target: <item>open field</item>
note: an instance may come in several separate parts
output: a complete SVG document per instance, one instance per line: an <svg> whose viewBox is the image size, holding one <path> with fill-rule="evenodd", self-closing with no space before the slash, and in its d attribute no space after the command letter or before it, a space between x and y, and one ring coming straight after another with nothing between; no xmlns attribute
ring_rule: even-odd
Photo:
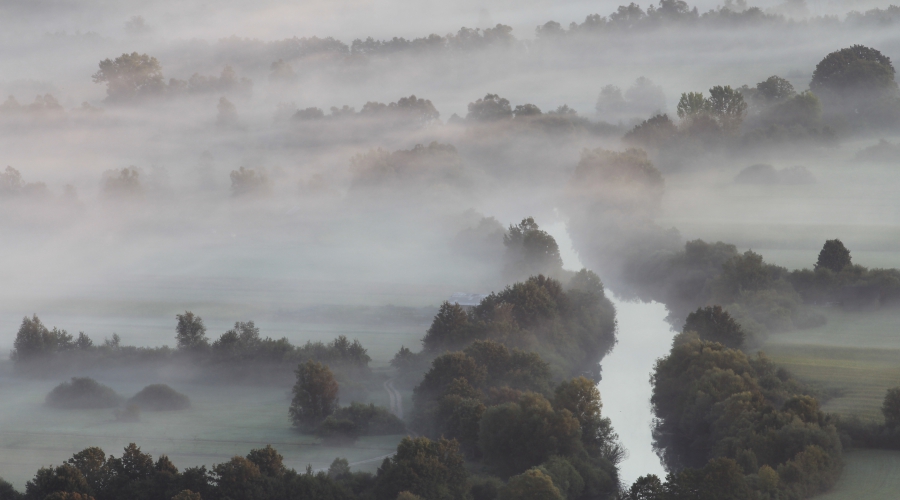
<svg viewBox="0 0 900 500"><path fill-rule="evenodd" d="M894 500L900 497L900 452L881 450L854 450L846 453L844 457L845 463L844 472L833 490L816 498L823 500Z"/></svg>
<svg viewBox="0 0 900 500"><path fill-rule="evenodd" d="M290 387L173 385L192 399L192 409L173 412L142 412L140 423L115 422L112 409L56 411L43 408L43 398L59 381L27 381L6 378L0 380L0 398L5 402L0 409L0 475L20 490L40 467L63 462L76 452L91 446L99 446L108 454L120 455L123 448L133 442L155 457L166 453L179 468L225 462L234 455L245 455L252 449L271 444L283 455L287 466L300 470L310 465L315 469L326 468L337 457L346 458L358 470L374 471L380 464L382 456L392 453L402 436L365 437L352 446L332 447L321 445L314 437L300 434L292 429L287 413L290 400ZM126 397L136 393L144 384L118 383L114 380L101 380ZM372 393L372 402L385 405L386 394Z"/></svg>
<svg viewBox="0 0 900 500"><path fill-rule="evenodd" d="M900 385L900 311L890 310L867 312L846 312L831 309L823 311L828 318L828 324L818 328L773 335L762 349L776 363L786 368L799 378L821 390L830 398L823 406L823 410L845 415L856 415L867 418L881 419L880 409L886 389Z"/></svg>

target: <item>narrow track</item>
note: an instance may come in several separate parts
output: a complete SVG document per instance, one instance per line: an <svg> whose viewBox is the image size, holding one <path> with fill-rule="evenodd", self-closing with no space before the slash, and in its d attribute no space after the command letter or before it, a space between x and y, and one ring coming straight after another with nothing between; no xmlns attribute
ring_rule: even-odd
<svg viewBox="0 0 900 500"><path fill-rule="evenodd" d="M382 385L388 394L390 402L390 411L396 416L401 419L403 419L403 411L402 396L396 389L393 384L393 379L389 379Z"/></svg>

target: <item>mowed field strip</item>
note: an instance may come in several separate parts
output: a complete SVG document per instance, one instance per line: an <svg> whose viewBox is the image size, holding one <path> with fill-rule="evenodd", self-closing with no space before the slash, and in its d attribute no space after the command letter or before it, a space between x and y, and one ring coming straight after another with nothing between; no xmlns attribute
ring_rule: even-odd
<svg viewBox="0 0 900 500"><path fill-rule="evenodd" d="M900 451L878 450L854 450L845 453L845 467L842 475L835 487L829 492L816 498L820 500L895 500L900 498Z"/></svg>
<svg viewBox="0 0 900 500"><path fill-rule="evenodd" d="M162 454L168 455L179 469L224 462L236 455L244 456L252 449L271 444L284 456L286 465L301 471L308 465L317 470L326 469L335 458L341 457L356 465L353 469L374 472L381 463L381 457L393 453L402 436L374 436L361 438L353 445L336 447L323 445L313 436L301 434L292 427L288 415L290 400L289 387L174 385L191 398L192 407L186 410L169 412L141 412L141 422L131 423L115 422L112 410L52 410L43 406L44 395L59 381L16 381L10 384L8 380L0 386L0 396L8 403L0 407L0 418L5 423L0 430L0 475L21 490L40 467L61 464L76 452L91 446L101 447L107 454L120 455L124 447L133 442L155 458ZM100 380L127 397L139 390L140 384ZM379 390L377 404L388 396Z"/></svg>
<svg viewBox="0 0 900 500"><path fill-rule="evenodd" d="M786 368L798 378L822 391L826 399L823 410L843 415L856 415L864 418L881 419L880 409L887 389L900 385L900 311L892 310L857 312L844 312L829 308L824 311L829 323L819 328L772 335L762 349L775 363Z"/></svg>

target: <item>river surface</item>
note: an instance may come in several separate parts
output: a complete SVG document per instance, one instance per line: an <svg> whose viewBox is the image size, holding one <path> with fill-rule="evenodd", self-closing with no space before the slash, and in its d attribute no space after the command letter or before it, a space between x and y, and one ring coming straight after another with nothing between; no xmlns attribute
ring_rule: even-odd
<svg viewBox="0 0 900 500"><path fill-rule="evenodd" d="M616 308L618 321L618 341L612 353L606 356L602 362L602 381L598 384L603 404L603 414L609 418L622 444L628 451L628 457L619 465L622 484L629 485L640 476L653 473L664 479L665 472L658 457L652 447L651 427L653 416L650 404L651 388L650 377L655 361L668 353L674 333L666 321L666 308L660 303L645 303L625 302L613 299Z"/></svg>
<svg viewBox="0 0 900 500"><path fill-rule="evenodd" d="M656 302L647 303L619 301L607 291L616 308L618 324L617 343L612 352L602 360L602 379L598 386L603 404L603 415L610 418L621 443L628 451L627 457L620 465L620 476L623 485L629 485L641 475L655 474L664 480L665 471L652 446L651 428L653 417L650 405L651 388L650 375L657 359L668 354L674 333L665 319L667 312L664 305ZM564 222L559 221L543 227L557 240L564 268L575 271L583 267L577 252L573 246Z"/></svg>

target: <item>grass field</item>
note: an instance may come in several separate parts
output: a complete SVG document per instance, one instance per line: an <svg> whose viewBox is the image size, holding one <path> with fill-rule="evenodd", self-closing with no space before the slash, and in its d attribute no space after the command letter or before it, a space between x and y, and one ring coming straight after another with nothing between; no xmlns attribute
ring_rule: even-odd
<svg viewBox="0 0 900 500"><path fill-rule="evenodd" d="M321 445L314 437L301 434L293 430L288 419L289 389L252 386L219 387L204 385L175 385L176 389L187 394L193 403L191 409L174 412L142 412L140 423L121 423L114 420L112 410L80 410L56 411L43 408L44 397L59 381L23 381L0 378L0 398L4 403L0 408L0 475L21 490L39 467L60 464L76 452L90 446L99 446L108 454L120 455L124 447L133 442L155 457L166 453L179 468L225 462L234 455L245 455L252 449L271 444L283 455L287 466L300 470L310 465L315 469L326 468L337 457L346 458L357 470L374 471L381 463L381 456L392 453L402 436L364 437L352 446L334 447ZM124 396L135 394L143 385L102 380ZM382 395L373 393L372 401L382 405Z"/></svg>
<svg viewBox="0 0 900 500"><path fill-rule="evenodd" d="M892 310L847 313L836 310L825 310L828 324L816 329L797 331L772 336L762 349L776 363L785 367L800 379L820 389L828 397L822 409L844 415L856 415L868 418L881 418L880 409L886 389L900 385L900 311Z"/></svg>
<svg viewBox="0 0 900 500"><path fill-rule="evenodd" d="M845 466L844 472L835 487L829 492L816 498L820 500L895 500L900 497L900 452L896 451L876 450L854 450L844 454Z"/></svg>

